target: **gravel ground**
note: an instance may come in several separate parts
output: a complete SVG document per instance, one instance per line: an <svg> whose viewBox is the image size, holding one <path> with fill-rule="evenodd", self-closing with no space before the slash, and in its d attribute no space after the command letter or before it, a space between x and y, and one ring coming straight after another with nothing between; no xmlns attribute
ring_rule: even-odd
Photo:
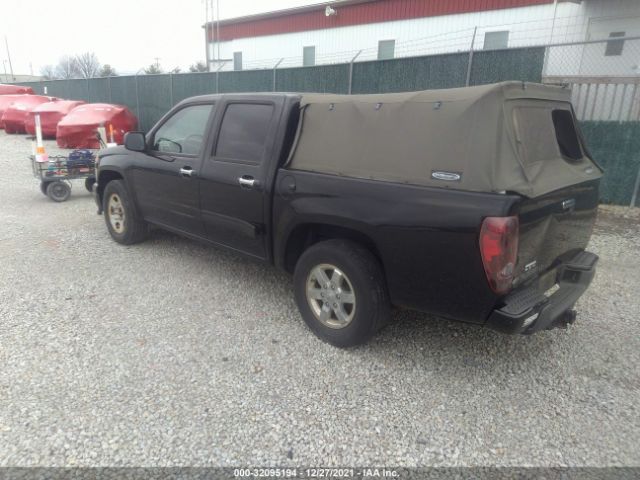
<svg viewBox="0 0 640 480"><path fill-rule="evenodd" d="M508 465L563 466L640 465L640 295L640 210L603 206L590 248L602 257L595 283L578 304L579 318L574 326L529 337L503 335L481 328L407 312L396 314L397 321L360 349L340 350L319 341L305 328L293 302L291 278L269 267L162 232L154 232L147 243L126 248L111 241L88 193L78 182L69 201L57 205L42 195L30 173L28 141L0 132L0 166L8 178L0 192L2 228L0 232L0 466L361 465Z"/></svg>

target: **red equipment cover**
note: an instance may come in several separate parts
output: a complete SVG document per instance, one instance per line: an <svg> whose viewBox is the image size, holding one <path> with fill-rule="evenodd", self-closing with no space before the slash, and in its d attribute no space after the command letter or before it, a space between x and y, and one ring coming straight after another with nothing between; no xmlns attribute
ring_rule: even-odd
<svg viewBox="0 0 640 480"><path fill-rule="evenodd" d="M5 111L10 104L19 99L20 99L25 95L0 95L0 129L4 129L4 125L2 121L2 117Z"/></svg>
<svg viewBox="0 0 640 480"><path fill-rule="evenodd" d="M1 121L4 125L5 131L10 134L15 133L26 133L25 124L28 114L32 109L43 103L54 102L59 99L53 97L34 95L22 95L9 104L2 115Z"/></svg>
<svg viewBox="0 0 640 480"><path fill-rule="evenodd" d="M76 107L87 103L81 100L60 100L58 101L44 103L38 106L29 112L25 124L25 129L28 134L35 135L35 115L39 114L40 118L42 134L44 138L55 138L58 124L67 114Z"/></svg>
<svg viewBox="0 0 640 480"><path fill-rule="evenodd" d="M0 84L0 95L28 94L33 94L34 92L31 87L27 87L16 85Z"/></svg>
<svg viewBox="0 0 640 480"><path fill-rule="evenodd" d="M114 143L123 144L124 134L137 128L137 119L127 107L119 105L94 103L82 105L75 108L58 123L56 138L58 146L62 148L86 148L99 149L100 145L96 135L97 128L102 124L105 128L109 142L111 141L109 133L112 124L114 135Z"/></svg>

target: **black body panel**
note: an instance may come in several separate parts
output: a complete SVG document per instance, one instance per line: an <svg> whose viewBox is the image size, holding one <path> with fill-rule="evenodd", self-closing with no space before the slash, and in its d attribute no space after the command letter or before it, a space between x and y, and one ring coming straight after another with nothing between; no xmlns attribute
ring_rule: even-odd
<svg viewBox="0 0 640 480"><path fill-rule="evenodd" d="M549 284L544 281L544 277L524 288L515 291L502 300L502 306L494 311L489 317L488 326L504 333L534 333L541 330L562 326L563 317L572 310L576 302L589 286L595 274L595 266L599 258L593 253L583 251L577 253L560 264L552 273Z"/></svg>
<svg viewBox="0 0 640 480"><path fill-rule="evenodd" d="M364 180L282 169L278 175L285 180L277 182L274 204L274 229L275 259L278 266L283 266L287 239L293 230L307 224L327 224L358 231L372 240L383 265L392 302L397 305L474 323L484 323L498 299L487 284L478 247L478 235L480 224L485 216L505 216L520 197L516 196L476 193ZM295 182L295 194L290 193L289 184Z"/></svg>

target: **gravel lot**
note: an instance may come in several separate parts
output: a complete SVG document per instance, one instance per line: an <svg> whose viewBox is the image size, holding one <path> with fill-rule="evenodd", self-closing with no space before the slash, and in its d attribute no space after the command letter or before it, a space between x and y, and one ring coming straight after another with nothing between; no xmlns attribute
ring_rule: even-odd
<svg viewBox="0 0 640 480"><path fill-rule="evenodd" d="M529 337L503 335L481 328L406 312L365 347L342 351L320 342L306 329L294 306L290 278L269 267L162 232L154 232L148 243L126 248L112 242L89 194L77 183L68 202L58 205L42 195L30 171L28 141L0 132L0 166L8 178L0 192L0 262L0 466L357 465L506 465L567 466L640 465L640 210L603 206L590 249L602 256L596 281L578 304L579 318L574 326Z"/></svg>

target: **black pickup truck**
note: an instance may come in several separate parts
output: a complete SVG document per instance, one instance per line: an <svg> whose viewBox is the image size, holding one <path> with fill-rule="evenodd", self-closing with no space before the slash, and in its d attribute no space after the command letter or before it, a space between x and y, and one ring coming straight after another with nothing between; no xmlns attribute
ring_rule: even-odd
<svg viewBox="0 0 640 480"><path fill-rule="evenodd" d="M574 304L592 281L598 256L585 251L596 217L601 170L588 153L576 123L566 88L510 82L479 87L379 95L334 95L278 93L209 95L186 99L174 107L148 133L130 132L124 146L100 150L95 197L113 240L126 245L144 240L151 225L249 255L293 274L295 299L304 320L317 336L339 347L363 343L390 320L392 306L414 309L457 320L485 325L506 333L531 333L572 323L575 318Z"/></svg>

